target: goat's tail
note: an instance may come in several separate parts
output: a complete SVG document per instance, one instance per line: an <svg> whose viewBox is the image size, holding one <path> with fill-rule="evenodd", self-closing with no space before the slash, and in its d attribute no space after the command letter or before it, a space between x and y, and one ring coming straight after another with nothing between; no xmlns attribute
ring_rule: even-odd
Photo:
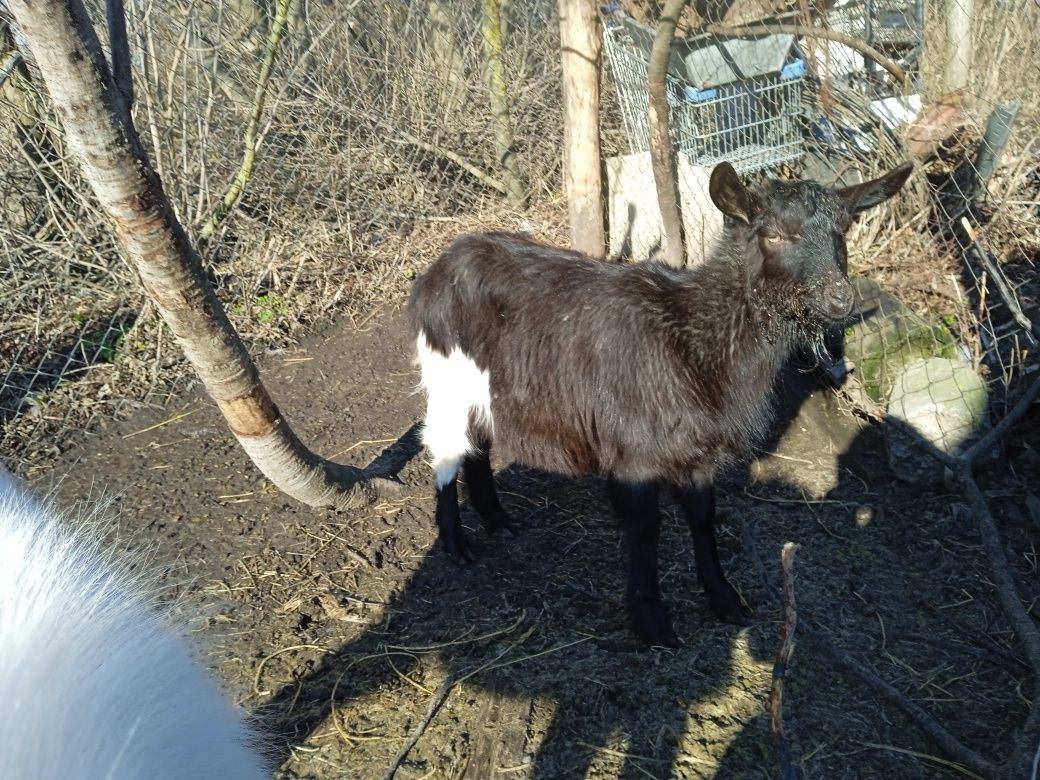
<svg viewBox="0 0 1040 780"><path fill-rule="evenodd" d="M271 776L259 752L257 736L194 658L185 640L152 609L146 580L101 551L99 535L85 525L86 517L59 518L49 507L30 496L0 466L0 778L76 779L81 778L215 778L258 778Z"/></svg>

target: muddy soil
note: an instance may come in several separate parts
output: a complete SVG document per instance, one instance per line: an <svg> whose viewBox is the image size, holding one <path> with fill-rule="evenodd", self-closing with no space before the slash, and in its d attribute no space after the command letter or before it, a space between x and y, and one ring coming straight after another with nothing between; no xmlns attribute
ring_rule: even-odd
<svg viewBox="0 0 1040 780"><path fill-rule="evenodd" d="M599 480L569 480L499 463L502 500L522 528L514 538L486 538L468 507L463 515L477 554L477 563L460 570L434 544L432 485L421 454L400 470L406 496L357 512L310 510L277 493L245 459L210 401L198 392L107 427L77 448L42 484L55 484L62 504L105 491L119 508L110 534L166 571L164 591L204 646L204 659L239 703L265 724L283 778L382 778L444 684L455 684L396 772L399 778L752 778L776 776L776 760L765 709L781 615L755 570L756 554L775 581L782 542L797 541L797 600L802 614L851 654L934 714L965 743L994 758L1006 754L1027 705L1016 689L1026 675L993 594L972 525L957 509L958 493L904 487L887 468L881 433L852 419L828 392L805 397L797 372L784 385L803 413L788 424L776 450L729 479L720 495L722 564L758 615L749 629L714 621L695 579L689 535L674 506L667 505L661 559L663 589L684 647L677 651L645 650L632 639L624 616L621 545ZM410 338L402 312L392 308L357 328L347 322L262 361L269 387L305 442L324 455L364 467L407 431L421 414ZM900 713L839 668L806 637L795 648L787 685L787 726L798 762L809 778L923 778L960 776ZM1035 452L1013 442L1010 462L986 480L995 514L1010 531L1008 543L1028 599L1037 595L1036 524L1019 510L1026 476L1037 472ZM741 538L742 525L751 530L752 549Z"/></svg>

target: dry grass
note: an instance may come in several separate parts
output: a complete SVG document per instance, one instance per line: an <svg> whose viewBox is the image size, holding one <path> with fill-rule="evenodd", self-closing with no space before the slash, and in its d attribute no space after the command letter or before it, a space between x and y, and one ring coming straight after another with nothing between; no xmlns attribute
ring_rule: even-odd
<svg viewBox="0 0 1040 780"><path fill-rule="evenodd" d="M519 159L535 204L525 214L511 212L483 178L497 175L477 10L469 3L445 0L455 52L447 55L425 0L388 4L363 0L352 3L299 3L276 64L259 146L260 165L239 206L204 252L208 268L233 321L257 353L287 347L301 335L343 315L360 322L377 306L402 299L412 278L456 232L496 227L528 230L547 240L565 241L559 169L561 128L555 4L547 0L511 10L508 66ZM15 151L0 174L0 295L6 315L0 326L0 439L13 465L42 467L76 435L143 403L162 402L187 382L178 348L147 305L69 155L43 99L16 73L0 94L0 144ZM137 80L136 124L181 218L193 235L211 214L241 156L241 134L269 20L251 3L228 0L179 7L151 0L133 6L130 26ZM1028 60L1040 22L1036 5L986 3L979 7L980 29L1002 29L1000 36L978 35L976 61L966 126L923 171L933 178L974 150L990 108L999 100L1018 98L1023 103L1015 133L989 186L980 237L1017 287L1025 311L1036 314L1040 211L1040 101L1034 63ZM956 249L932 235L928 178L918 175L900 197L860 222L852 236L853 269L870 274L920 312L943 319L978 356L991 352L990 379L1007 387L1031 363L1028 341L1012 329L1000 304L980 306ZM825 105L831 119L855 126L871 119L863 99L833 90L831 101L819 101L809 85L805 113L815 115ZM844 162L867 175L892 166L906 157L899 135L875 132L876 149ZM922 75L926 97L937 95L943 35L941 8L927 18ZM604 73L604 154L627 151L614 90Z"/></svg>

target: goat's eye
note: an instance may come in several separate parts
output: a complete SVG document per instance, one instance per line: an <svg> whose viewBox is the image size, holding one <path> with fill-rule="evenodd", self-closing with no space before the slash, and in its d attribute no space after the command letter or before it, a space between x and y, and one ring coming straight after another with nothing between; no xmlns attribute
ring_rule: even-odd
<svg viewBox="0 0 1040 780"><path fill-rule="evenodd" d="M788 238L778 233L772 232L762 233L762 239L767 246L776 247L788 242Z"/></svg>

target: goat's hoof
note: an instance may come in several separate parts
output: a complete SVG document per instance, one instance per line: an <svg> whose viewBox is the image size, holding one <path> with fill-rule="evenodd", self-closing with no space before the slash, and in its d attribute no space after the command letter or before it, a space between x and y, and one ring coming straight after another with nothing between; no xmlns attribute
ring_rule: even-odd
<svg viewBox="0 0 1040 780"><path fill-rule="evenodd" d="M755 614L740 596L734 588L727 583L725 587L709 595L709 603L712 610L718 619L726 623L741 626L750 626L754 620Z"/></svg>
<svg viewBox="0 0 1040 780"><path fill-rule="evenodd" d="M474 562L474 558L464 537L460 537L456 539L444 541L444 549L447 554L454 562L460 566L465 566Z"/></svg>
<svg viewBox="0 0 1040 780"><path fill-rule="evenodd" d="M490 536L502 535L506 537L515 537L517 534L517 528L508 514L503 510L500 509L483 519L486 533Z"/></svg>
<svg viewBox="0 0 1040 780"><path fill-rule="evenodd" d="M681 643L674 631L663 604L656 608L645 608L633 617L634 629L637 636L649 646L656 646L674 649L681 647Z"/></svg>

